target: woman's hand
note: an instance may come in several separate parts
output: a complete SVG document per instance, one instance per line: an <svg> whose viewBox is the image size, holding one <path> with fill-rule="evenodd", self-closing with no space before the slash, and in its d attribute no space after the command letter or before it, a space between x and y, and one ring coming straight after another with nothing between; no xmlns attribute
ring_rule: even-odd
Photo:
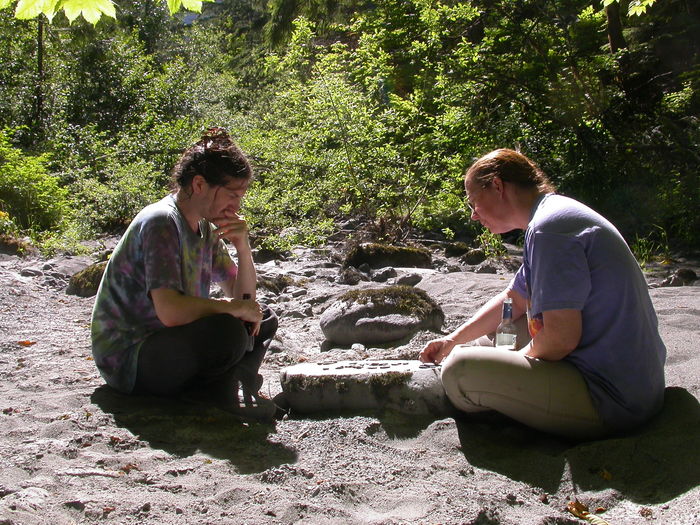
<svg viewBox="0 0 700 525"><path fill-rule="evenodd" d="M456 344L454 340L445 337L429 341L420 353L419 356L419 361L426 363L432 363L439 364L448 356Z"/></svg>

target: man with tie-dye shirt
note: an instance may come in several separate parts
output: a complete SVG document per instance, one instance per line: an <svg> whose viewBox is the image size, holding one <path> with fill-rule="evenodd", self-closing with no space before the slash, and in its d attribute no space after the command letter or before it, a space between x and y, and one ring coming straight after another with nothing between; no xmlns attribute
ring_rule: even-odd
<svg viewBox="0 0 700 525"><path fill-rule="evenodd" d="M240 214L241 201L252 179L252 170L245 156L222 129L207 131L202 139L185 151L173 171L175 191L160 201L146 207L135 217L115 249L108 263L97 295L92 318L92 346L96 365L108 384L121 392L165 396L209 393L234 410L238 407L244 416L246 408L239 402L238 384L242 386L248 414L270 417L275 406L258 394L263 379L257 372L277 328L277 318L269 308L256 302L256 274L245 220ZM219 283L227 298L210 298L210 284ZM223 240L230 242L236 250L237 264L230 257Z"/></svg>

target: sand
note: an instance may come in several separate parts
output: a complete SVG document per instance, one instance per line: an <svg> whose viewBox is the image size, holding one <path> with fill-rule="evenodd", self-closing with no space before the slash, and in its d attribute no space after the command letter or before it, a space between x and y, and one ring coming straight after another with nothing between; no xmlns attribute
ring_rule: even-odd
<svg viewBox="0 0 700 525"><path fill-rule="evenodd" d="M549 524L585 523L566 511L567 502L577 498L610 524L668 523L700 524L700 359L699 355L700 285L650 290L659 317L661 334L668 348L666 405L660 416L630 436L583 443L568 442L536 432L495 413L463 418L406 417L394 413L293 415L271 425L243 424L222 410L176 401L120 395L104 385L90 356L89 322L93 299L66 295L61 271L41 271L44 261L1 256L0 269L0 524L138 523L143 524L262 524L293 523L328 524ZM259 266L260 274L292 276L304 294L267 295L282 315L279 333L263 366L264 390L272 396L280 392L279 370L294 363L370 358L412 359L432 333L422 333L400 346L385 348L323 349L319 315L347 286L332 282L338 269L329 264L327 251L298 250L294 259ZM504 287L510 276L423 270L420 285L445 309L448 330L466 318L494 292Z"/></svg>

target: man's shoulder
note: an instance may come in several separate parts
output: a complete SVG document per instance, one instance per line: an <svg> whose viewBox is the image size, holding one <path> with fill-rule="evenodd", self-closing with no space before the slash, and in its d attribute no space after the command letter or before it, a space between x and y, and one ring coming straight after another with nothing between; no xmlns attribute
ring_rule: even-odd
<svg viewBox="0 0 700 525"><path fill-rule="evenodd" d="M177 216L179 212L173 199L168 195L162 199L143 208L136 216L133 220L133 224L142 227L147 224L162 224L172 222Z"/></svg>

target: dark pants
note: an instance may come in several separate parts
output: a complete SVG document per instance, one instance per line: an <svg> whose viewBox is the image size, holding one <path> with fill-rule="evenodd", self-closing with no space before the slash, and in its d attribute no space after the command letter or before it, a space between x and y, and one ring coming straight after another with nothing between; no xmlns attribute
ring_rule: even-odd
<svg viewBox="0 0 700 525"><path fill-rule="evenodd" d="M212 315L185 325L165 328L149 336L140 349L134 393L167 396L175 395L196 387L220 384L232 386L234 382L241 382L244 387L255 388L259 368L278 327L277 315L266 305L261 305L263 309L263 318L259 335L250 337L242 321L227 314ZM252 346L252 351L246 351Z"/></svg>

